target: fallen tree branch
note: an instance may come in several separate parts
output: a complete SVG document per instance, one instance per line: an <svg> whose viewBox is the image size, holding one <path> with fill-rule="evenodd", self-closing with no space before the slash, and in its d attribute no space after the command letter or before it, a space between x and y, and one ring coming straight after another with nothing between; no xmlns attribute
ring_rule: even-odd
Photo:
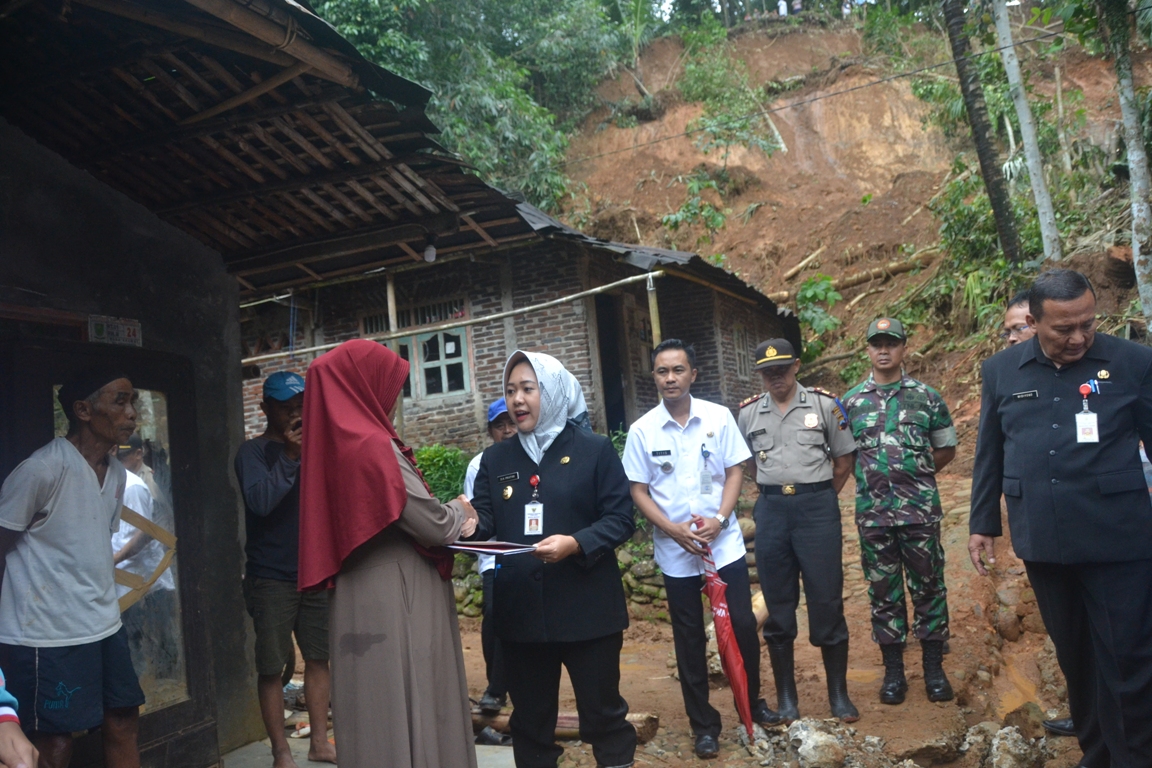
<svg viewBox="0 0 1152 768"><path fill-rule="evenodd" d="M659 716L651 713L629 713L626 718L636 729L638 742L642 744L651 740L657 733L659 726ZM577 713L569 712L561 712L557 714L556 731L556 738L560 740L570 740L579 739L579 719ZM508 733L510 713L502 713L491 718L473 710L472 717L473 731L478 732L487 726L500 733Z"/></svg>
<svg viewBox="0 0 1152 768"><path fill-rule="evenodd" d="M785 281L789 280L797 275L815 259L826 249L827 245L823 245L785 273L783 277Z"/></svg>
<svg viewBox="0 0 1152 768"><path fill-rule="evenodd" d="M935 254L939 251L939 246L930 246L915 253L908 260L893 262L831 281L831 287L837 290L853 287L871 281L910 271L928 265L935 258ZM789 291L780 291L767 294L767 299L778 303L792 298L793 294Z"/></svg>

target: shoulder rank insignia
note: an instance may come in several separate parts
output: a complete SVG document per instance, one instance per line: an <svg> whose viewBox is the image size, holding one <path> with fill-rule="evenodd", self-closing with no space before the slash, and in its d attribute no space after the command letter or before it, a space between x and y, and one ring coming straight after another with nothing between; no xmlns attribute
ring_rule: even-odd
<svg viewBox="0 0 1152 768"><path fill-rule="evenodd" d="M848 425L848 416L845 408L840 399L832 393L820 387L808 387L808 389L833 400L841 415L838 427L841 430L845 430Z"/></svg>
<svg viewBox="0 0 1152 768"><path fill-rule="evenodd" d="M754 395L744 400L739 404L739 408L743 408L751 404L756 402L763 397L765 393L759 393L761 394Z"/></svg>

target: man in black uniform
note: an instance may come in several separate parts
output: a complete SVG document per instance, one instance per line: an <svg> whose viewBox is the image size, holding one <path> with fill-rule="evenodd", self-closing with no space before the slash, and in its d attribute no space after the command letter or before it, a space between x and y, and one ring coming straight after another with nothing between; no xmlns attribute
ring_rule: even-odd
<svg viewBox="0 0 1152 768"><path fill-rule="evenodd" d="M993 538L1001 535L1000 494L1006 497L1014 550L1023 561L1067 682L1070 709L1086 768L1152 767L1152 536L1152 510L1138 452L1140 438L1152 445L1152 349L1096 332L1095 294L1086 276L1069 270L1052 270L1039 276L1029 292L1029 321L1037 336L990 357L983 365L982 409L974 471L969 550L974 565L982 575L994 560Z"/></svg>

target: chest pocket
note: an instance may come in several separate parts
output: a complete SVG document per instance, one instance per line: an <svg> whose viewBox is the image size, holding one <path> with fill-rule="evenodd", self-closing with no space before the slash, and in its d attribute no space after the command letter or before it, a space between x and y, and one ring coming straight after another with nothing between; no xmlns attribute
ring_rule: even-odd
<svg viewBox="0 0 1152 768"><path fill-rule="evenodd" d="M859 414L854 414L851 423L852 433L860 449L874 448L879 444L881 428L881 413L877 411L867 411Z"/></svg>
<svg viewBox="0 0 1152 768"><path fill-rule="evenodd" d="M825 441L823 431L819 429L809 429L796 432L797 458L800 464L807 466L817 465L826 460L827 456L824 449Z"/></svg>
<svg viewBox="0 0 1152 768"><path fill-rule="evenodd" d="M768 467L777 464L772 454L775 447L775 440L773 436L764 434L754 437L751 442L754 457L759 467Z"/></svg>
<svg viewBox="0 0 1152 768"><path fill-rule="evenodd" d="M898 430L898 439L902 445L915 448L930 448L929 431L930 418L926 412L919 410L910 410L902 413Z"/></svg>

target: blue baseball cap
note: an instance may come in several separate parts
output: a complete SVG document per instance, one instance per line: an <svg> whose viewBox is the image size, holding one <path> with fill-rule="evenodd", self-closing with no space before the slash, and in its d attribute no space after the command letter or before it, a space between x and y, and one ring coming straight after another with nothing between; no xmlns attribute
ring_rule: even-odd
<svg viewBox="0 0 1152 768"><path fill-rule="evenodd" d="M487 420L490 425L499 415L507 413L507 408L505 398L502 397L491 404L488 409Z"/></svg>
<svg viewBox="0 0 1152 768"><path fill-rule="evenodd" d="M263 382L263 398L282 402L287 401L305 391L305 381L303 377L296 373L285 371L281 371L272 374Z"/></svg>

